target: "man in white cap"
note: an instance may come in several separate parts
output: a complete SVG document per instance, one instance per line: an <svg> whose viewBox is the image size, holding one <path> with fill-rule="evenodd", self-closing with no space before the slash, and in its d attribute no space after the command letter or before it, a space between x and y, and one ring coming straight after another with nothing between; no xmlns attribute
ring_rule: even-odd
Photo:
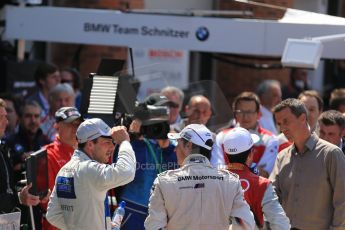
<svg viewBox="0 0 345 230"><path fill-rule="evenodd" d="M183 129L180 133L169 133L168 138L177 140L178 143L176 151L178 157L184 159L181 168L174 170L169 170L159 174L154 183L150 199L149 208L149 215L145 222L145 228L149 230L166 229L194 229L205 230L213 229L222 230L229 229L229 219L233 220L233 229L254 229L255 224L253 216L248 205L244 200L243 193L238 177L224 170L218 170L212 167L207 156L210 156L213 143L212 133L204 125L198 124L190 124Z"/></svg>
<svg viewBox="0 0 345 230"><path fill-rule="evenodd" d="M74 107L62 107L55 112L54 120L55 118L54 129L58 132L53 142L43 147L47 150L48 170L48 186L51 192L54 187L56 177L60 169L68 162L69 162L74 152L78 145L76 137L76 133L77 129L83 120L81 115L78 110ZM56 228L49 223L43 215L42 222L42 229L47 230L56 230ZM42 211L44 214L47 210L47 202L41 204ZM44 178L42 174L42 178Z"/></svg>
<svg viewBox="0 0 345 230"><path fill-rule="evenodd" d="M66 165L62 167L57 176L54 189L48 205L47 220L60 229L111 229L110 223L110 219L105 217L105 200L107 191L112 188L128 183L134 179L136 162L134 153L129 141L129 136L124 126L119 126L111 128L100 119L94 118L85 121L78 127L77 132L78 148L74 153L71 159ZM115 149L113 142L120 145L117 163L110 165L106 164Z"/></svg>
<svg viewBox="0 0 345 230"><path fill-rule="evenodd" d="M260 230L264 225L264 215L271 230L289 230L290 228L289 220L279 202L276 194L274 191L270 180L252 173L249 167L253 160L253 147L260 139L258 135L252 134L247 130L240 127L235 127L225 134L223 141L223 149L229 160L228 170L239 175L242 187L244 191L244 197L250 206L255 218L256 225Z"/></svg>

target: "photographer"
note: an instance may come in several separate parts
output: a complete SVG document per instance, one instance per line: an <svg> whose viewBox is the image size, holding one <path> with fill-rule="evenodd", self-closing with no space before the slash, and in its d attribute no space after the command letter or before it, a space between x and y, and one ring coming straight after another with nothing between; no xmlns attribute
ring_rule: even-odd
<svg viewBox="0 0 345 230"><path fill-rule="evenodd" d="M162 172L170 169L174 169L178 167L175 151L175 146L166 138L169 131L169 111L167 108L171 102L164 96L157 94L150 94L137 108L135 116L142 118L133 120L129 128L130 133L134 133L137 138L131 138L131 144L135 153L137 161L136 173L133 181L117 191L117 195L118 201L125 200L127 208L121 229L130 230L135 229L139 230L144 228L144 222L148 212L148 206L150 190L157 175ZM166 113L159 115L158 110L164 108Z"/></svg>

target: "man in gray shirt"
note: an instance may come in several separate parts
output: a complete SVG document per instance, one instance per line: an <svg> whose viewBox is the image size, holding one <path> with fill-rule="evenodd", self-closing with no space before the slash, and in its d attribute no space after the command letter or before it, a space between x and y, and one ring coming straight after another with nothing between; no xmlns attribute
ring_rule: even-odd
<svg viewBox="0 0 345 230"><path fill-rule="evenodd" d="M284 134L293 144L279 153L277 160L270 178L272 181L278 196L287 215L289 217L292 229L311 229L315 230L336 229L345 229L345 159L344 155L339 148L319 138L316 134L311 132L307 122L307 111L303 103L299 100L289 98L275 106L273 112L278 125Z"/></svg>

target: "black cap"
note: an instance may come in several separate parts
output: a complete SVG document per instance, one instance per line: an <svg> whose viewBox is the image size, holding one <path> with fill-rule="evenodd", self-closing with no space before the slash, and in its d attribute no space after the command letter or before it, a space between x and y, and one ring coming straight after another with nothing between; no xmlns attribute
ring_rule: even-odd
<svg viewBox="0 0 345 230"><path fill-rule="evenodd" d="M147 98L145 98L144 102L146 105L163 106L178 107L178 105L172 101L168 100L169 99L165 96L158 93L152 93L154 94L150 94Z"/></svg>
<svg viewBox="0 0 345 230"><path fill-rule="evenodd" d="M73 121L77 119L81 119L82 121L81 115L78 110L74 107L63 107L58 110L57 110L55 114L55 118L56 122L58 122L62 121L68 123Z"/></svg>

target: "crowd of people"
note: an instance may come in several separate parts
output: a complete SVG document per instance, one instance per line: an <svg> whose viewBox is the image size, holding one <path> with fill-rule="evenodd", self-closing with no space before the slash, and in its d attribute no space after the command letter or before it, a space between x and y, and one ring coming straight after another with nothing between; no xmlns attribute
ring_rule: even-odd
<svg viewBox="0 0 345 230"><path fill-rule="evenodd" d="M38 66L34 76L38 89L20 103L9 93L0 93L0 213L10 213L19 208L22 214L21 221L23 225L35 225L36 229L111 229L111 217L117 202L126 201L126 212L120 229L230 229L265 229L279 230L290 229L311 229L315 230L334 229L345 229L345 157L344 153L345 119L345 89L335 89L331 94L329 110L325 110L323 100L316 91L309 89L304 70L292 70L290 85L283 88L278 80L264 80L255 91L243 91L235 98L232 105L233 114L229 114L229 123L220 129L211 131L207 126L213 112L211 99L202 94L193 94L185 100L184 91L172 86L167 86L159 92L149 95L139 106L166 107L167 116L150 120L134 119L128 127L120 126L111 127L99 118L86 118L79 112L81 95L79 88L80 76L76 70L67 68L60 71L52 64L44 63ZM45 198L30 193L31 184L24 184L26 167L25 161L30 154L42 148L47 151L49 192ZM160 129L156 136L148 132L148 126L159 124ZM33 207L34 222L30 221L29 205Z"/></svg>

